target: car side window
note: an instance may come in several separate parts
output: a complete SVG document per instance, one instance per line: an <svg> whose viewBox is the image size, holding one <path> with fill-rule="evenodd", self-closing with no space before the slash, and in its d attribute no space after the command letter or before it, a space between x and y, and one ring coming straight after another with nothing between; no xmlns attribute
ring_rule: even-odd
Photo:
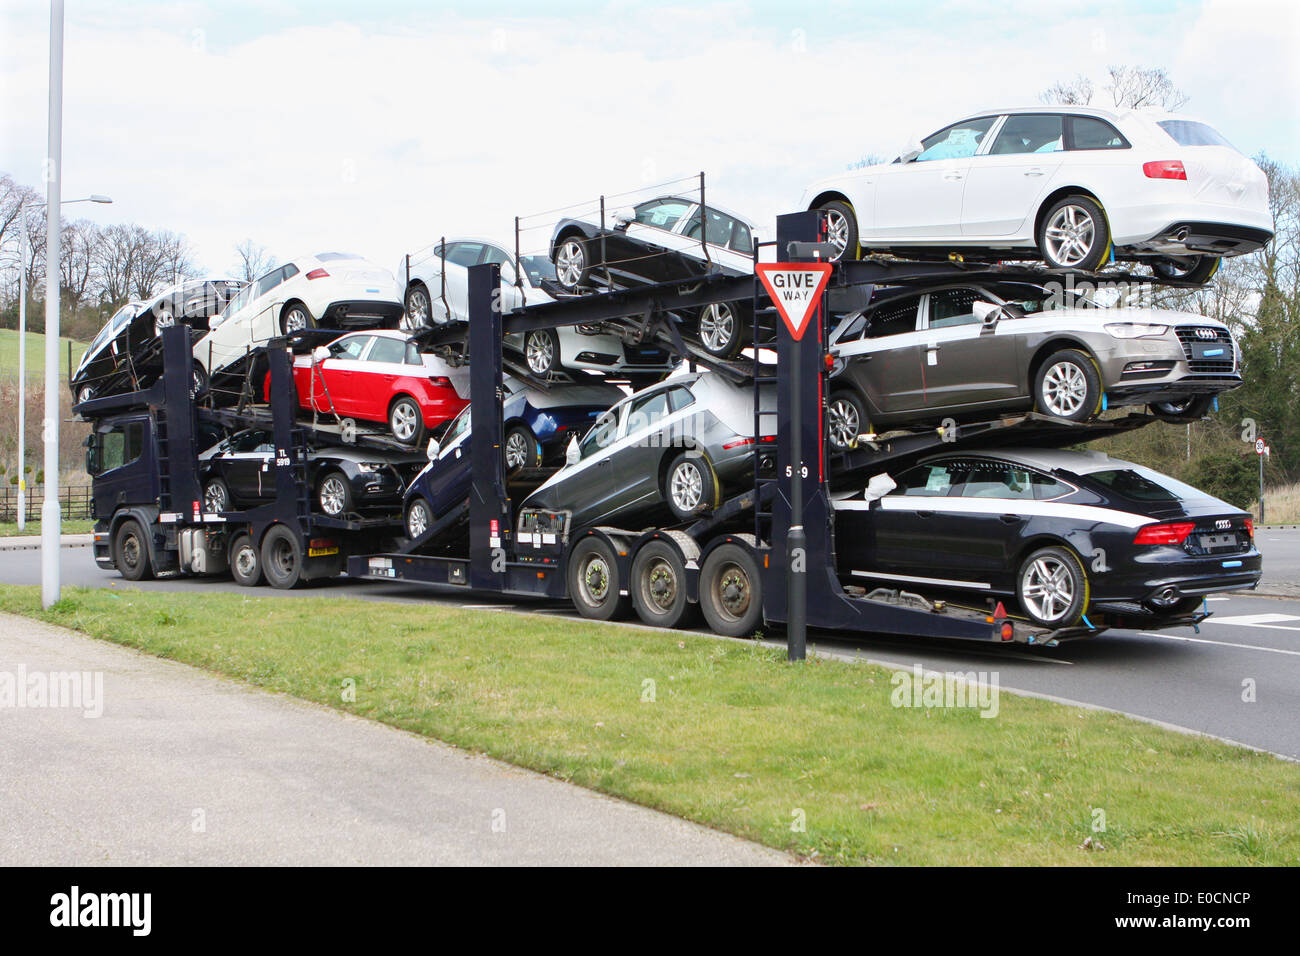
<svg viewBox="0 0 1300 956"><path fill-rule="evenodd" d="M729 245L732 250L748 255L752 255L754 248L754 243L750 229L745 223L735 220Z"/></svg>
<svg viewBox="0 0 1300 956"><path fill-rule="evenodd" d="M889 494L894 495L928 497L947 497L953 489L959 487L966 472L966 466L955 462L938 462L920 465L905 472L896 478L896 488Z"/></svg>
<svg viewBox="0 0 1300 956"><path fill-rule="evenodd" d="M580 444L581 459L585 459L599 453L615 441L619 418L619 409L615 408L603 414L588 432Z"/></svg>
<svg viewBox="0 0 1300 956"><path fill-rule="evenodd" d="M1130 144L1114 126L1103 120L1092 117L1072 116L1069 120L1070 133L1069 148L1075 150L1130 148Z"/></svg>
<svg viewBox="0 0 1300 956"><path fill-rule="evenodd" d="M473 242L457 242L448 244L446 259L454 263L467 267L480 263L484 248L484 244Z"/></svg>
<svg viewBox="0 0 1300 956"><path fill-rule="evenodd" d="M230 451L237 454L246 453L253 453L271 449L270 436L262 431L250 431L233 437L229 446Z"/></svg>
<svg viewBox="0 0 1300 956"><path fill-rule="evenodd" d="M1063 150L1064 118L1061 114L1016 114L1008 116L990 150L990 155L1002 155L1056 152Z"/></svg>
<svg viewBox="0 0 1300 956"><path fill-rule="evenodd" d="M356 360L360 358L373 337L366 335L356 335L337 341L330 346L332 358L344 360Z"/></svg>
<svg viewBox="0 0 1300 956"><path fill-rule="evenodd" d="M277 286L283 281L285 272L284 267L276 269L260 278L255 285L254 297L261 296Z"/></svg>
<svg viewBox="0 0 1300 956"><path fill-rule="evenodd" d="M283 274L280 281L285 281L297 275L300 270L294 265L292 263L284 265L283 269Z"/></svg>
<svg viewBox="0 0 1300 956"><path fill-rule="evenodd" d="M376 338L366 359L371 362L398 364L403 364L406 348L406 343L400 339L383 336Z"/></svg>
<svg viewBox="0 0 1300 956"><path fill-rule="evenodd" d="M1034 472L1029 475L1034 494L1034 498L1038 500L1049 500L1062 497L1074 491L1073 487L1063 482L1044 474Z"/></svg>
<svg viewBox="0 0 1300 956"><path fill-rule="evenodd" d="M673 198L650 200L636 207L635 223L671 231L685 214L692 204L685 200Z"/></svg>
<svg viewBox="0 0 1300 956"><path fill-rule="evenodd" d="M1000 462L978 462L973 464L961 491L961 496L968 498L1030 499L1036 498L1031 482L1031 474L1028 470Z"/></svg>
<svg viewBox="0 0 1300 956"><path fill-rule="evenodd" d="M407 342L405 346L405 360L406 364L418 366L422 366L423 362L418 349L415 344L411 342Z"/></svg>
<svg viewBox="0 0 1300 956"><path fill-rule="evenodd" d="M987 117L979 119L964 121L943 129L922 141L922 151L916 158L915 162L972 157L977 152L985 136L994 124L996 117Z"/></svg>
<svg viewBox="0 0 1300 956"><path fill-rule="evenodd" d="M695 403L695 395L687 388L683 386L676 386L669 390L669 397L673 411L678 411Z"/></svg>
<svg viewBox="0 0 1300 956"><path fill-rule="evenodd" d="M670 412L669 390L662 389L633 401L631 405L627 418L624 434L632 434L648 427L653 427L663 420Z"/></svg>
<svg viewBox="0 0 1300 956"><path fill-rule="evenodd" d="M979 323L973 311L973 303L981 298L976 290L963 288L940 290L929 294L928 329L934 329Z"/></svg>
<svg viewBox="0 0 1300 956"><path fill-rule="evenodd" d="M481 262L488 263L506 264L510 262L511 258L509 254L504 250L494 246L488 245L484 247L484 253Z"/></svg>
<svg viewBox="0 0 1300 956"><path fill-rule="evenodd" d="M865 313L857 313L849 320L844 329L835 339L836 344L852 342L860 339L867 328L868 322Z"/></svg>
<svg viewBox="0 0 1300 956"><path fill-rule="evenodd" d="M706 209L703 219L703 230L705 242L715 245L726 246L730 241L732 232L735 222L731 217L712 209ZM683 232L689 238L698 240L701 235L701 214L698 208L686 226Z"/></svg>
<svg viewBox="0 0 1300 956"><path fill-rule="evenodd" d="M866 337L875 338L915 332L919 297L910 297L899 302L882 306L871 313L866 331Z"/></svg>

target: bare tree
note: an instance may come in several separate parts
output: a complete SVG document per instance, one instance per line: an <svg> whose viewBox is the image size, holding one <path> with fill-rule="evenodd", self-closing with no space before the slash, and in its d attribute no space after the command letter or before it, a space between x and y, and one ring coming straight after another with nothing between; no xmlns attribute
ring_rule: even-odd
<svg viewBox="0 0 1300 956"><path fill-rule="evenodd" d="M9 174L0 174L0 242L18 236L22 225L18 222L21 206L25 203L39 202L40 198L36 190L14 181Z"/></svg>
<svg viewBox="0 0 1300 956"><path fill-rule="evenodd" d="M70 309L80 305L87 299L95 273L95 249L99 240L99 230L95 224L86 220L65 223L62 228L60 261L62 301Z"/></svg>
<svg viewBox="0 0 1300 956"><path fill-rule="evenodd" d="M236 246L236 251L238 258L237 277L246 281L251 282L259 278L278 264L276 258L268 252L266 248L250 239L245 240Z"/></svg>
<svg viewBox="0 0 1300 956"><path fill-rule="evenodd" d="M1088 105L1091 101L1094 94L1094 88L1091 80L1081 74L1071 81L1056 83L1039 94L1039 101L1047 104L1074 105Z"/></svg>
<svg viewBox="0 0 1300 956"><path fill-rule="evenodd" d="M98 243L93 251L94 267L101 299L108 305L115 308L125 302L130 296L134 260L137 253L134 233L131 226L114 224L101 229Z"/></svg>
<svg viewBox="0 0 1300 956"><path fill-rule="evenodd" d="M1188 102L1189 97L1175 86L1164 69L1122 65L1113 65L1108 68L1108 82L1102 87L1110 94L1113 106L1127 109L1156 108L1177 111ZM1080 74L1074 80L1055 83L1038 95L1042 103L1066 105L1089 105L1095 94L1094 81Z"/></svg>

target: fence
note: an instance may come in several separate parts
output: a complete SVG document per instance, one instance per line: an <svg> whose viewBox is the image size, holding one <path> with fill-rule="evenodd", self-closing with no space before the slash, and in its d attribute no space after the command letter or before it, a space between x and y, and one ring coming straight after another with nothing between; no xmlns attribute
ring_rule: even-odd
<svg viewBox="0 0 1300 956"><path fill-rule="evenodd" d="M92 495L90 486L65 486L60 488L59 495L63 517L73 519L88 519L92 517ZM18 490L16 485L0 485L0 522L17 522ZM25 521L39 521L44 500L44 487L40 486L27 489L25 503Z"/></svg>

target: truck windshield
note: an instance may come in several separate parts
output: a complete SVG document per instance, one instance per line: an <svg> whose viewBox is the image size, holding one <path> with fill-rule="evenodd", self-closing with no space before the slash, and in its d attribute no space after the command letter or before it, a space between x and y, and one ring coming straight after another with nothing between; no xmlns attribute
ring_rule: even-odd
<svg viewBox="0 0 1300 956"><path fill-rule="evenodd" d="M87 464L87 470L93 476L119 468L140 458L143 450L144 432L144 423L138 421L116 425L97 433L89 449Z"/></svg>

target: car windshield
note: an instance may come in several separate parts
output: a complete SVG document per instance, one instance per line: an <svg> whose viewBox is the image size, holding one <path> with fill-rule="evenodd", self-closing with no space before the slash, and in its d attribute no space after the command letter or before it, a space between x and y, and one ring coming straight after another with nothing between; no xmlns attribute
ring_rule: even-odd
<svg viewBox="0 0 1300 956"><path fill-rule="evenodd" d="M1163 475L1145 469L1129 468L1117 468L1089 473L1087 477L1119 495L1132 501L1145 502L1173 502L1185 497L1184 492L1193 491L1189 487Z"/></svg>
<svg viewBox="0 0 1300 956"><path fill-rule="evenodd" d="M533 284L537 284L544 280L556 280L556 274L555 267L549 256L541 255L526 255L520 257L521 264L526 275Z"/></svg>
<svg viewBox="0 0 1300 956"><path fill-rule="evenodd" d="M1166 120L1157 122L1160 128L1181 146L1187 147L1196 146L1220 146L1236 150L1221 134L1205 123L1188 120Z"/></svg>
<svg viewBox="0 0 1300 956"><path fill-rule="evenodd" d="M108 340L116 335L137 313L139 306L133 302L119 308L107 322L93 340L87 354L96 350L104 345Z"/></svg>

